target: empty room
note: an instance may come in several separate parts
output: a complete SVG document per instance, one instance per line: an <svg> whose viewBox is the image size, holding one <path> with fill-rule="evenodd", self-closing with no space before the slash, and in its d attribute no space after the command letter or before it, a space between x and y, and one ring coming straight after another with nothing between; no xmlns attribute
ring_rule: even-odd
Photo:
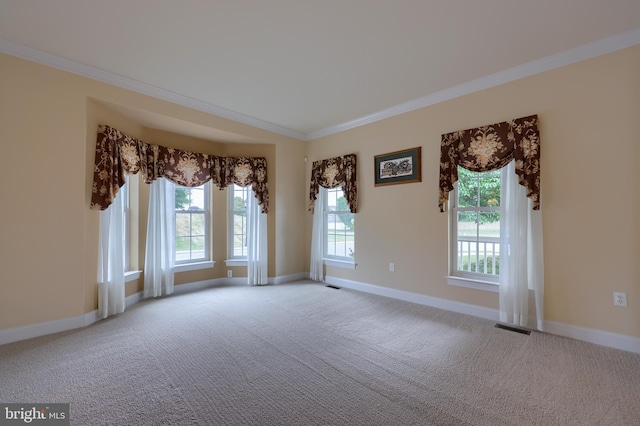
<svg viewBox="0 0 640 426"><path fill-rule="evenodd" d="M2 133L0 297L0 424L156 425L637 425L640 421L640 99L640 2L627 0L486 0L162 1L140 0L0 0L0 129Z"/></svg>

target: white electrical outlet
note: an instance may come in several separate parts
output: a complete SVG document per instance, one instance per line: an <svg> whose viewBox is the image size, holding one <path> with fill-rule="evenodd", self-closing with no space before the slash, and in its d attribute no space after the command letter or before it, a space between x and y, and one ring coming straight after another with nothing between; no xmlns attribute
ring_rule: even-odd
<svg viewBox="0 0 640 426"><path fill-rule="evenodd" d="M232 270L227 270L227 277L231 278L232 276Z"/></svg>
<svg viewBox="0 0 640 426"><path fill-rule="evenodd" d="M389 263L389 270L390 272L394 272L395 268L395 264L393 263Z"/></svg>
<svg viewBox="0 0 640 426"><path fill-rule="evenodd" d="M626 307L627 305L627 297L626 293L620 292L615 292L613 293L614 297L614 305L617 306L622 307Z"/></svg>

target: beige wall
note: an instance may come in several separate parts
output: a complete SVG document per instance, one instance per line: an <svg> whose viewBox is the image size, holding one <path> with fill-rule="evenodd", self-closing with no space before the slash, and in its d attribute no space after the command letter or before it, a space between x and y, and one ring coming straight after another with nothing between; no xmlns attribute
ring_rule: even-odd
<svg viewBox="0 0 640 426"><path fill-rule="evenodd" d="M353 152L359 155L359 210L356 220L356 271L327 267L328 275L497 309L497 294L447 286L447 215L437 211L440 134L538 113L542 142L542 201L545 247L546 320L640 337L640 231L637 218L640 205L640 172L635 164L640 153L637 121L640 114L640 46L620 51L309 142L304 142L5 55L0 55L0 124L4 162L0 172L3 208L0 213L0 233L3 237L0 259L0 330L81 315L96 309L98 212L88 210L96 125L102 121L151 143L173 142L203 150L221 148L230 155L267 155L271 195L269 276L281 277L308 271L311 214L307 211L308 183L312 161ZM422 182L384 187L373 186L373 155L422 145ZM122 110L108 105L126 106L170 118L200 129L213 129L243 140L247 145L178 136L152 129ZM213 250L218 263L212 272L196 271L175 279L179 283L222 276L224 269L219 240ZM147 189L139 185L138 262L143 258ZM627 292L629 308L614 308L612 291ZM141 290L141 281L127 286L127 294ZM395 262L396 272L388 273L388 262ZM217 193L213 208L224 203ZM213 232L222 232L218 221Z"/></svg>
<svg viewBox="0 0 640 426"><path fill-rule="evenodd" d="M534 114L540 118L542 169L542 202L545 260L545 310L546 320L640 337L640 216L640 168L636 165L640 154L639 126L640 105L640 46L631 48L479 92L313 141L309 145L309 173L311 161L354 152L359 155L359 211L356 217L356 271L327 267L327 275L493 308L498 308L497 294L447 285L448 216L438 210L439 147L441 134ZM422 145L422 182L374 188L372 158L376 155ZM627 292L629 308L613 307L613 291ZM388 262L395 262L395 272L388 272ZM308 216L307 227L309 235L311 223Z"/></svg>
<svg viewBox="0 0 640 426"><path fill-rule="evenodd" d="M269 226L270 248L269 274L276 277L305 272L304 249L291 250L300 245L297 230L304 228L304 215L285 211L291 206L304 204L303 162L297 160L303 157L306 144L291 138L163 101L6 55L0 55L0 119L4 165L0 170L3 205L0 215L0 232L3 242L0 255L0 330L79 316L97 309L97 292L98 212L89 209L97 124L109 124L127 133L152 143L171 142L207 152L218 143L221 150L267 156L269 168L269 186L271 193ZM158 131L141 124L137 113L130 115L126 111L141 111L161 117L185 129L220 135L225 139L215 142ZM199 271L177 274L176 284L223 276L226 247L216 246L215 255L218 262L214 271ZM144 250L148 188L142 183L139 188L138 264L142 266ZM141 281L127 284L127 295L141 290ZM275 161L289 165L276 174ZM226 202L223 192L215 195L219 205ZM242 141L242 147L237 147L228 141ZM214 226L220 234L221 222L215 222ZM279 197L275 188L288 195ZM236 275L246 275L239 268Z"/></svg>

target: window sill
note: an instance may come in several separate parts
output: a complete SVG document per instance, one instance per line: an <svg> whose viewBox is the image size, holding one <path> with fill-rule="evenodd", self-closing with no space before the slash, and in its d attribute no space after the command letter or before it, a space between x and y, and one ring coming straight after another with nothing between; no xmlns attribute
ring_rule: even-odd
<svg viewBox="0 0 640 426"><path fill-rule="evenodd" d="M447 283L450 285L468 288L496 293L499 292L499 284L494 282L486 281L455 276L446 276Z"/></svg>
<svg viewBox="0 0 640 426"><path fill-rule="evenodd" d="M202 262L198 262L183 264L177 264L174 268L174 272L182 272L198 270L212 268L215 266L215 261L204 261Z"/></svg>
<svg viewBox="0 0 640 426"><path fill-rule="evenodd" d="M228 266L247 266L247 259L241 259L237 258L239 259L229 259L225 260L225 265Z"/></svg>
<svg viewBox="0 0 640 426"><path fill-rule="evenodd" d="M323 263L328 266L337 267L348 269L356 269L356 263L352 261L348 261L332 259L328 259L324 258Z"/></svg>
<svg viewBox="0 0 640 426"><path fill-rule="evenodd" d="M125 282L128 282L136 280L140 278L142 270L136 270L134 271L125 271L124 275L125 277Z"/></svg>

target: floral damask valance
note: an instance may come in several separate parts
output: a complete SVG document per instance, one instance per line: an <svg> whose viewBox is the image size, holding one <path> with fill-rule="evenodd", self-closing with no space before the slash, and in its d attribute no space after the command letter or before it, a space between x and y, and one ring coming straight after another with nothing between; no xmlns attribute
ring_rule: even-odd
<svg viewBox="0 0 640 426"><path fill-rule="evenodd" d="M111 204L119 189L124 183L126 174L142 173L143 181L148 184L161 177L165 178L179 185L190 187L200 186L211 179L221 190L232 183L242 186L251 186L264 214L268 212L269 195L267 184L267 168L266 159L262 157L247 157L239 158L218 156L192 152L150 144L124 134L117 130L108 126L99 126L95 156L94 174L92 192L91 209L105 210Z"/></svg>
<svg viewBox="0 0 640 426"><path fill-rule="evenodd" d="M356 213L357 205L357 159L356 154L350 154L343 156L314 162L312 166L310 189L310 201L309 210L313 212L315 202L320 186L330 189L341 186L345 197L350 208L351 213Z"/></svg>
<svg viewBox="0 0 640 426"><path fill-rule="evenodd" d="M515 160L515 169L519 179L519 183L526 188L527 196L533 201L533 210L540 210L540 142L537 114L500 123L462 131L458 131L442 135L441 146L440 178L439 185L439 203L440 211L445 211L450 193L458 179L458 165L475 172L484 172L501 168L507 165L510 161Z"/></svg>

